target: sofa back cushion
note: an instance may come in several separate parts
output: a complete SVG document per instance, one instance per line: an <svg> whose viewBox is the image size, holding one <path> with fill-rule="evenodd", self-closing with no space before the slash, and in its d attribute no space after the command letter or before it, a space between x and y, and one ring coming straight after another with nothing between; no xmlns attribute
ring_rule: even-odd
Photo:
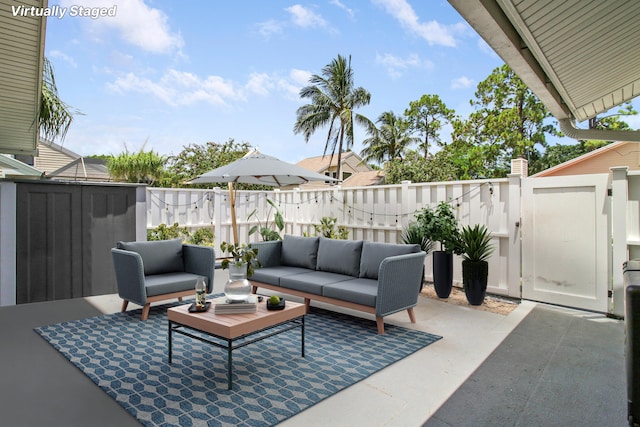
<svg viewBox="0 0 640 427"><path fill-rule="evenodd" d="M379 267L382 261L387 257L412 253L420 252L420 245L404 244L398 244L380 243L365 241L363 241L362 252L359 271L359 277L378 280Z"/></svg>
<svg viewBox="0 0 640 427"><path fill-rule="evenodd" d="M181 239L166 240L141 242L117 242L117 248L137 252L142 258L145 275L159 274L184 271L184 266L182 252L182 243Z"/></svg>
<svg viewBox="0 0 640 427"><path fill-rule="evenodd" d="M318 251L317 270L342 274L358 277L359 273L361 253L362 249L362 241L328 239L330 238L320 237Z"/></svg>
<svg viewBox="0 0 640 427"><path fill-rule="evenodd" d="M283 239L281 253L281 265L306 268L315 270L317 261L319 238L317 237L305 237L285 235Z"/></svg>

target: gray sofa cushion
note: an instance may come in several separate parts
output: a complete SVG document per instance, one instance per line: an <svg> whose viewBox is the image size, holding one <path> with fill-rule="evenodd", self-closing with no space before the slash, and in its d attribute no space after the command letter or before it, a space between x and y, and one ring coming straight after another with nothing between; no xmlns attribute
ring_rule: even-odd
<svg viewBox="0 0 640 427"><path fill-rule="evenodd" d="M362 253L359 270L359 277L378 280L379 267L383 259L391 256L402 255L420 252L420 245L404 244L399 244L379 243L364 241L362 248Z"/></svg>
<svg viewBox="0 0 640 427"><path fill-rule="evenodd" d="M321 271L314 271L306 273L293 275L280 278L280 286L282 287L315 294L322 295L322 289L325 285L353 279L352 277L340 274Z"/></svg>
<svg viewBox="0 0 640 427"><path fill-rule="evenodd" d="M378 288L378 284L377 280L359 278L333 284L329 284L323 287L323 296L372 307L376 307L376 301Z"/></svg>
<svg viewBox="0 0 640 427"><path fill-rule="evenodd" d="M310 270L305 268L286 266L276 266L274 267L263 267L255 270L253 275L251 276L250 281L262 282L263 283L278 286L280 285L280 278L309 272Z"/></svg>
<svg viewBox="0 0 640 427"><path fill-rule="evenodd" d="M360 261L362 246L362 241L342 240L332 239L320 237L318 249L317 270L337 273L357 277L359 277Z"/></svg>
<svg viewBox="0 0 640 427"><path fill-rule="evenodd" d="M199 276L195 274L181 272L169 273L145 276L145 286L147 297L190 290L194 290L194 296L195 294L195 284Z"/></svg>
<svg viewBox="0 0 640 427"><path fill-rule="evenodd" d="M117 248L132 251L138 253L142 258L145 275L150 275L184 271L184 265L182 253L182 243L181 239L140 242L117 242Z"/></svg>
<svg viewBox="0 0 640 427"><path fill-rule="evenodd" d="M282 242L281 257L281 264L284 265L311 269L315 271L316 267L319 240L318 237L305 237L285 235Z"/></svg>

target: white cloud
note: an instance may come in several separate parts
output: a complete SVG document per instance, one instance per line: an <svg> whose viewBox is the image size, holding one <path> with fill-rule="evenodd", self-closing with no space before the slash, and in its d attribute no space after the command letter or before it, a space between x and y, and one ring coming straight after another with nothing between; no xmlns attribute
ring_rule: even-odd
<svg viewBox="0 0 640 427"><path fill-rule="evenodd" d="M465 24L461 23L451 26L442 25L436 21L420 22L419 18L411 6L404 0L373 0L373 2L381 6L400 23L400 25L408 31L415 34L424 39L431 45L440 45L452 47L456 47L456 41L453 34L466 30Z"/></svg>
<svg viewBox="0 0 640 427"><path fill-rule="evenodd" d="M282 23L275 20L271 20L263 22L257 24L258 30L259 33L267 38L273 34L279 34L283 32Z"/></svg>
<svg viewBox="0 0 640 427"><path fill-rule="evenodd" d="M180 34L171 30L168 17L162 10L150 7L142 0L83 0L82 7L117 7L115 17L103 17L96 19L88 19L82 20L95 28L115 30L124 41L147 51L160 54L179 52L184 43ZM68 7L79 4L77 0L61 0L61 6Z"/></svg>
<svg viewBox="0 0 640 427"><path fill-rule="evenodd" d="M109 90L116 93L136 92L151 95L172 106L186 106L195 104L199 102L204 102L218 106L228 106L228 101L245 100L243 91L237 88L233 82L226 80L219 76L209 76L203 79L191 73L174 70L169 70L157 81L135 75L133 72L118 78L112 83L106 84Z"/></svg>
<svg viewBox="0 0 640 427"><path fill-rule="evenodd" d="M64 61L69 64L72 68L77 68L77 63L74 59L74 58L68 55L63 52L57 50L49 51L49 55L48 53L49 58L58 58Z"/></svg>
<svg viewBox="0 0 640 427"><path fill-rule="evenodd" d="M468 88L474 85L474 80L470 79L465 76L461 76L452 80L451 84L451 88L453 89L457 89Z"/></svg>
<svg viewBox="0 0 640 427"><path fill-rule="evenodd" d="M249 92L254 93L258 95L264 96L268 95L273 88L274 84L272 78L268 74L264 73L252 73L249 78L249 80L245 86L245 87Z"/></svg>
<svg viewBox="0 0 640 427"><path fill-rule="evenodd" d="M296 4L290 7L284 9L291 14L291 19L295 25L304 28L321 28L327 26L327 22L321 16L306 8L299 4Z"/></svg>
<svg viewBox="0 0 640 427"><path fill-rule="evenodd" d="M401 58L388 53L381 55L376 53L376 63L381 64L386 67L389 75L393 78L399 78L408 68L432 68L434 64L427 60L421 60L418 54L412 54L405 58Z"/></svg>
<svg viewBox="0 0 640 427"><path fill-rule="evenodd" d="M348 7L339 0L331 0L330 3L342 9L352 18L353 18L355 14L353 10L354 9L352 9Z"/></svg>

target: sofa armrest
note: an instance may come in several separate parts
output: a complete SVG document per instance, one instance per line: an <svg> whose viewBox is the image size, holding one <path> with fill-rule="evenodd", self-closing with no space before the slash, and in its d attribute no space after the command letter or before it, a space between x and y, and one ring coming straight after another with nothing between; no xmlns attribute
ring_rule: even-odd
<svg viewBox="0 0 640 427"><path fill-rule="evenodd" d="M376 315L381 316L386 316L399 311L414 307L417 303L417 299L422 285L424 262L426 255L424 251L414 253L395 256L385 258L380 264L378 280L378 292L376 300Z"/></svg>
<svg viewBox="0 0 640 427"><path fill-rule="evenodd" d="M138 253L131 251L113 248L111 249L117 287L119 296L123 299L144 306L147 299L144 277L144 270L142 258Z"/></svg>
<svg viewBox="0 0 640 427"><path fill-rule="evenodd" d="M276 241L268 241L252 243L252 248L258 249L258 253L257 258L263 266L261 267L268 267L279 266L281 258L282 243L281 239Z"/></svg>
<svg viewBox="0 0 640 427"><path fill-rule="evenodd" d="M187 244L183 244L182 248L182 252L185 272L194 274L205 277L207 280L207 293L211 293L213 290L215 265L215 252L213 248L209 246L204 246Z"/></svg>

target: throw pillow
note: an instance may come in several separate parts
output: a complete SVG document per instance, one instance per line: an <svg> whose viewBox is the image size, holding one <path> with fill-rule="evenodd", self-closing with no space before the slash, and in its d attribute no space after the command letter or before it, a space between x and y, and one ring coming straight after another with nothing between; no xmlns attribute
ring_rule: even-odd
<svg viewBox="0 0 640 427"><path fill-rule="evenodd" d="M315 270L316 267L319 237L305 237L285 235L282 243L281 256L281 265L293 266Z"/></svg>
<svg viewBox="0 0 640 427"><path fill-rule="evenodd" d="M362 246L362 241L342 240L332 239L320 237L318 252L317 270L342 274L358 277L359 273L360 261Z"/></svg>

